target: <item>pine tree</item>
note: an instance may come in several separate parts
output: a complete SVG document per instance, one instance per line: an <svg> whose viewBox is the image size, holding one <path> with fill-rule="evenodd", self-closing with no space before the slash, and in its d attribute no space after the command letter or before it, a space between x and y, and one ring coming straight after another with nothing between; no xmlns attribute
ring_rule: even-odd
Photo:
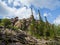
<svg viewBox="0 0 60 45"><path fill-rule="evenodd" d="M2 18L1 20L0 18L0 24L1 22Z"/></svg>
<svg viewBox="0 0 60 45"><path fill-rule="evenodd" d="M46 20L45 24L45 28L44 35L46 38L47 40L49 36L50 38L50 34L51 30L50 25L48 21L46 15L45 17L45 22Z"/></svg>
<svg viewBox="0 0 60 45"><path fill-rule="evenodd" d="M31 35L33 35L34 36L36 31L35 24L35 20L33 14L32 7L31 10L31 14L32 12L31 17L31 21L29 30L30 30Z"/></svg>
<svg viewBox="0 0 60 45"><path fill-rule="evenodd" d="M40 14L40 11L38 9L39 17L39 24L38 25L39 35L41 36L45 35L43 34L44 32L44 23L42 18Z"/></svg>

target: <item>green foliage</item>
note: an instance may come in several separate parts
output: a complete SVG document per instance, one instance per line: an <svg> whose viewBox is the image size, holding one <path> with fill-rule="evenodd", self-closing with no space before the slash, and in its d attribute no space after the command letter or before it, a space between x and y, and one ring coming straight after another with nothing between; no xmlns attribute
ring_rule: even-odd
<svg viewBox="0 0 60 45"><path fill-rule="evenodd" d="M9 27L7 26L11 25L11 21L9 19L5 18L6 19L2 19L2 25L5 27Z"/></svg>
<svg viewBox="0 0 60 45"><path fill-rule="evenodd" d="M1 20L0 18L0 22L1 24Z"/></svg>
<svg viewBox="0 0 60 45"><path fill-rule="evenodd" d="M12 30L18 30L18 28L16 27L12 27Z"/></svg>
<svg viewBox="0 0 60 45"><path fill-rule="evenodd" d="M45 25L42 18L40 14L40 11L38 9L39 15L39 22L37 27L38 31L38 33L40 36L44 36L44 25Z"/></svg>
<svg viewBox="0 0 60 45"><path fill-rule="evenodd" d="M1 20L3 19L0 19L0 26L2 26Z"/></svg>
<svg viewBox="0 0 60 45"><path fill-rule="evenodd" d="M31 33L31 35L34 35L35 33L36 28L35 27L35 20L33 18L32 21L30 25L30 29L29 29Z"/></svg>
<svg viewBox="0 0 60 45"><path fill-rule="evenodd" d="M54 28L55 28L55 32L57 36L60 36L60 25L56 26L56 24Z"/></svg>
<svg viewBox="0 0 60 45"><path fill-rule="evenodd" d="M54 25L50 24L47 20L47 19L46 17L46 22L43 21L41 17L40 18L40 19L37 23L35 19L34 21L34 18L33 18L31 23L29 27L30 27L29 30L32 36L34 36L38 38L42 37L46 39L53 38L54 37L56 33L55 32Z"/></svg>
<svg viewBox="0 0 60 45"><path fill-rule="evenodd" d="M20 29L14 26L9 25L8 28L12 30L17 30Z"/></svg>
<svg viewBox="0 0 60 45"><path fill-rule="evenodd" d="M39 21L41 22L37 25L39 26L37 26L39 31L38 32L40 36L44 36L44 22Z"/></svg>
<svg viewBox="0 0 60 45"><path fill-rule="evenodd" d="M36 22L36 21L33 17L32 19L29 30L31 34L32 35L38 38L41 38L39 37L45 35L43 34L44 32L44 23L41 18L41 20L38 21L40 22Z"/></svg>

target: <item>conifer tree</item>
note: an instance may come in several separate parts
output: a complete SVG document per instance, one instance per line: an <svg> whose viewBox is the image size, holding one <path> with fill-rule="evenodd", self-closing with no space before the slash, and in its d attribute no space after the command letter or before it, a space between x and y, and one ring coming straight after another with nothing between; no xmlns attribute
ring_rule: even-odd
<svg viewBox="0 0 60 45"><path fill-rule="evenodd" d="M33 14L32 7L31 9L31 14L32 12L31 19L30 30L31 35L35 35L36 30L34 29L36 29L35 26L35 20Z"/></svg>
<svg viewBox="0 0 60 45"><path fill-rule="evenodd" d="M44 32L44 23L42 18L40 14L40 11L38 9L39 17L39 24L38 25L39 35L41 36L45 35L43 34Z"/></svg>
<svg viewBox="0 0 60 45"><path fill-rule="evenodd" d="M1 24L1 20L0 18L0 22Z"/></svg>
<svg viewBox="0 0 60 45"><path fill-rule="evenodd" d="M48 21L46 15L45 18L45 22L46 20L45 24L45 28L44 35L46 38L46 40L49 36L50 38L50 32L51 30L50 25Z"/></svg>

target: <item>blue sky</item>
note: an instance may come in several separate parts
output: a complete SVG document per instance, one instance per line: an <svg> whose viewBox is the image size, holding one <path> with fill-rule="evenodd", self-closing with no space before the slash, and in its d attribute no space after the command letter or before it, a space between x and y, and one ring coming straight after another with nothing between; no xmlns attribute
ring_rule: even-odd
<svg viewBox="0 0 60 45"><path fill-rule="evenodd" d="M29 18L31 14L31 6L33 9L33 13L35 18L38 19L38 8L40 11L41 15L44 21L44 16L46 16L49 22L52 23L56 24L60 24L60 0L0 0L0 18L12 18L17 16L21 19L25 18Z"/></svg>

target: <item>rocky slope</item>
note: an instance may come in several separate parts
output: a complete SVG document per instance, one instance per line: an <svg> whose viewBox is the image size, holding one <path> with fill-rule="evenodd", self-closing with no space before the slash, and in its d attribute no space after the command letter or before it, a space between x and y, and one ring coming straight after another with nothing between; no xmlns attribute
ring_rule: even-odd
<svg viewBox="0 0 60 45"><path fill-rule="evenodd" d="M36 44L37 45L37 41L33 38L31 36L27 35L25 31L17 30L19 31L16 31L7 29L5 30L1 30L0 33L0 45L35 45Z"/></svg>
<svg viewBox="0 0 60 45"><path fill-rule="evenodd" d="M4 30L0 30L0 45L48 45L48 42L50 42L43 39L39 40L41 39L36 39L36 38L29 35L24 31L20 30L17 31L16 29L16 31L8 29ZM51 41L51 40L50 39L50 41Z"/></svg>

